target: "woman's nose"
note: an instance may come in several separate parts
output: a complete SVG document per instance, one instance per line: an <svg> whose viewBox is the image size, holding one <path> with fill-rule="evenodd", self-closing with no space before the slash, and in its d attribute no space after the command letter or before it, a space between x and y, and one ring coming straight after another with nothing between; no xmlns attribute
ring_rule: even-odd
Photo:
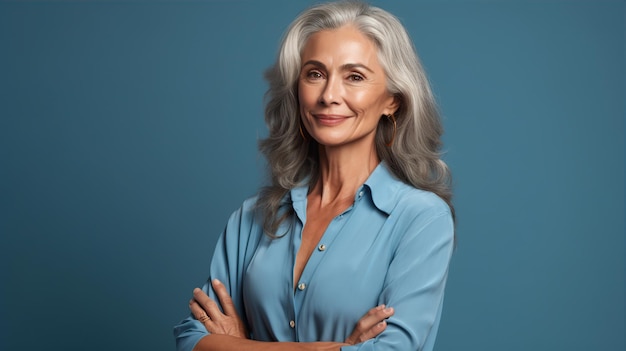
<svg viewBox="0 0 626 351"><path fill-rule="evenodd" d="M339 104L341 99L342 89L341 83L340 79L336 79L333 77L329 77L326 81L324 88L321 93L319 102L324 105Z"/></svg>

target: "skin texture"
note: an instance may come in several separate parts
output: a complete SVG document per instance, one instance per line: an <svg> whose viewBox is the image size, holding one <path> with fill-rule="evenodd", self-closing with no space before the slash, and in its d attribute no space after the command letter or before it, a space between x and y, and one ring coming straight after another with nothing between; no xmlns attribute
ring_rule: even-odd
<svg viewBox="0 0 626 351"><path fill-rule="evenodd" d="M386 76L377 56L377 49L373 42L350 24L337 29L320 31L309 38L302 52L302 64L298 85L301 118L307 133L319 143L320 159L320 176L307 197L307 221L303 229L301 246L297 254L294 270L294 289L310 256L332 219L344 211L352 204L356 192L380 162L374 144L376 129L380 118L384 115L393 114L399 105L396 100L386 89ZM383 305L374 307L364 314L344 343L330 342L301 343L252 341L246 339L247 333L224 286L219 281L213 281L212 285L224 309L223 313L207 295L199 289L195 289L190 308L194 316L202 322L211 334L201 339L194 351L223 350L339 350L342 346L356 344L373 338L383 332L387 325L385 319L393 315L393 309Z"/></svg>

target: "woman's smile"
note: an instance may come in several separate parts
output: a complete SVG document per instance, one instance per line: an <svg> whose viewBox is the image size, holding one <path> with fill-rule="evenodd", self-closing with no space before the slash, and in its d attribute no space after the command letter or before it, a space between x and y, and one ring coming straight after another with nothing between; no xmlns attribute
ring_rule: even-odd
<svg viewBox="0 0 626 351"><path fill-rule="evenodd" d="M340 124L347 120L347 119L351 117L352 116L348 116L333 114L312 114L312 115L317 122L322 125L327 126L335 126Z"/></svg>

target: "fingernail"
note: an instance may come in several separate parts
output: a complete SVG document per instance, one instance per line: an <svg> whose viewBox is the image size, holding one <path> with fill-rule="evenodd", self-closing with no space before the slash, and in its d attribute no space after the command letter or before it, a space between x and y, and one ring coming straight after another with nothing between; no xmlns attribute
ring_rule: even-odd
<svg viewBox="0 0 626 351"><path fill-rule="evenodd" d="M385 304L380 304L382 305L377 306L377 310L380 310L385 308Z"/></svg>
<svg viewBox="0 0 626 351"><path fill-rule="evenodd" d="M193 293L195 294L201 291L200 290L200 289L196 287L196 288L193 289Z"/></svg>
<svg viewBox="0 0 626 351"><path fill-rule="evenodd" d="M213 283L216 284L222 284L221 281L216 278L217 279L213 279Z"/></svg>
<svg viewBox="0 0 626 351"><path fill-rule="evenodd" d="M393 308L392 307L388 307L384 309L384 312L389 313L393 312Z"/></svg>

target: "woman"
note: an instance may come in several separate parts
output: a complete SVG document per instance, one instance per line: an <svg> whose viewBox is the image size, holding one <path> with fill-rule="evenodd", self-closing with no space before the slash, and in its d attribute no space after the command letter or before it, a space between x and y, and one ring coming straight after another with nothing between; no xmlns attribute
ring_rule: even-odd
<svg viewBox="0 0 626 351"><path fill-rule="evenodd" d="M276 64L267 74L270 85L265 115L270 135L260 144L271 168L272 184L233 213L219 241L210 267L210 280L202 289L196 289L190 305L192 315L175 327L178 350L432 350L442 309L443 293L454 240L453 212L447 167L438 157L442 130L432 94L408 35L397 19L383 10L360 3L342 2L320 5L304 12L291 24L283 40Z"/></svg>

